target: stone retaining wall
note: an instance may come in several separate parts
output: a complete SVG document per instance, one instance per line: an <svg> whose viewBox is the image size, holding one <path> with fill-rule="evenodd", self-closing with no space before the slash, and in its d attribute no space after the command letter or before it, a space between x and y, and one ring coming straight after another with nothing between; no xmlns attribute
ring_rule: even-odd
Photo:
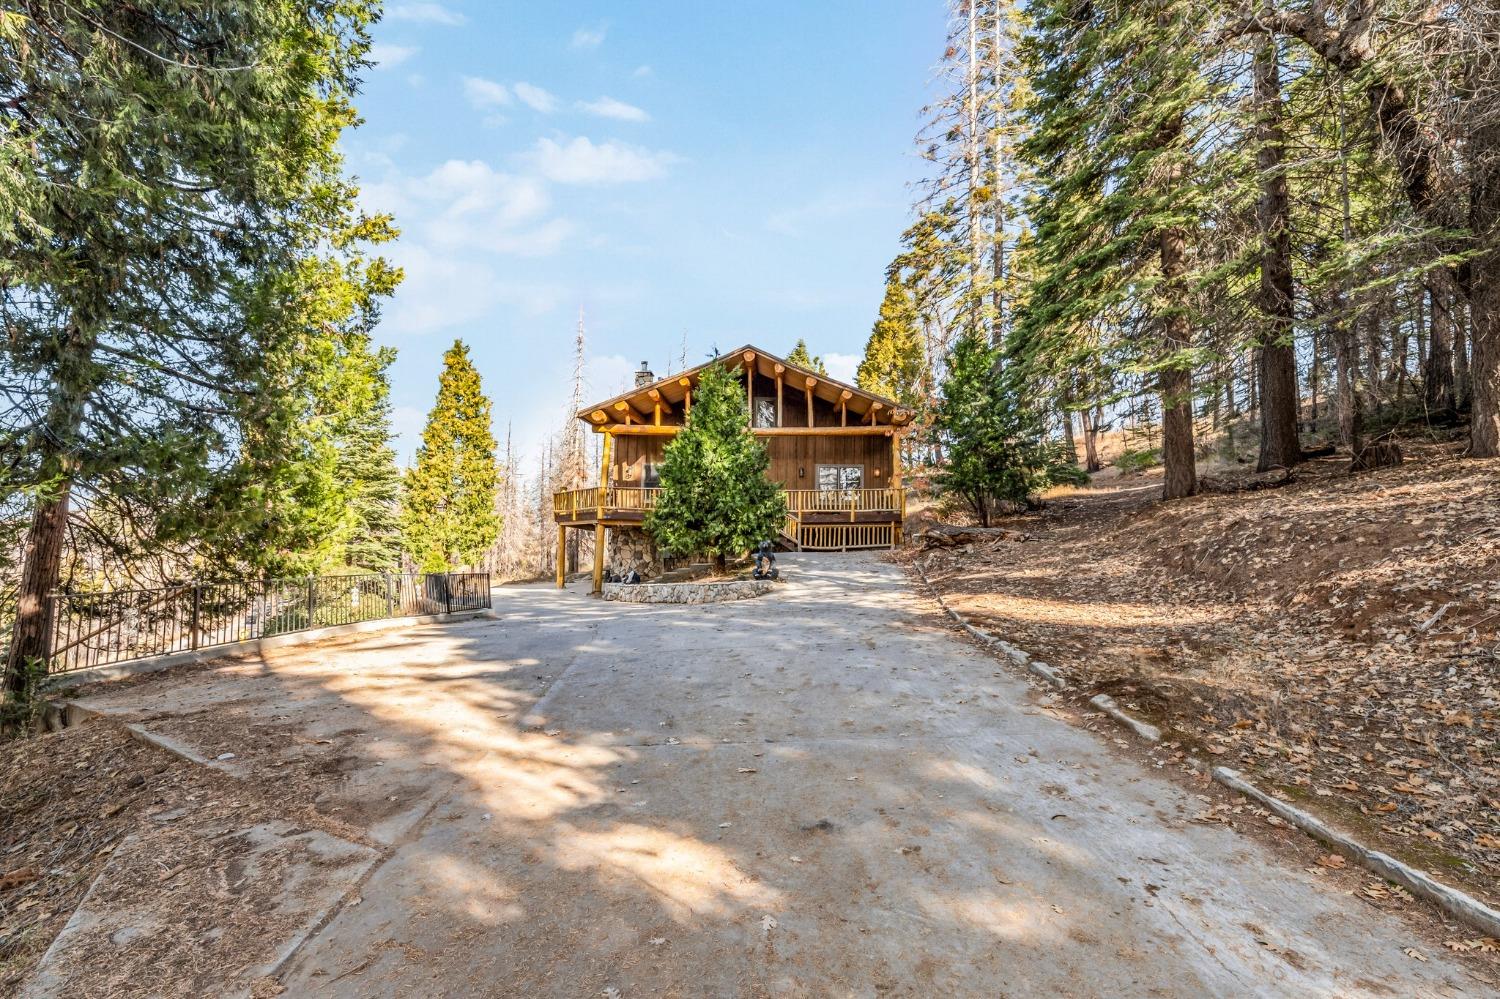
<svg viewBox="0 0 1500 999"><path fill-rule="evenodd" d="M603 586L603 596L605 600L645 603L696 604L748 599L769 593L775 584L771 581L745 579L716 582L698 581L675 583L660 583L630 584L608 583Z"/></svg>

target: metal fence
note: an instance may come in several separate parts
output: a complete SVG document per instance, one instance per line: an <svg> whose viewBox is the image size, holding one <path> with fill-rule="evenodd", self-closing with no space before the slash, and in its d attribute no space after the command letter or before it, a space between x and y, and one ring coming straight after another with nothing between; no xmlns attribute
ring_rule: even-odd
<svg viewBox="0 0 1500 999"><path fill-rule="evenodd" d="M60 673L130 660L208 648L305 630L391 618L482 609L491 607L490 580L488 572L404 575L384 574L309 577L301 579L190 583L153 589L55 593L50 597L51 631L49 672Z"/></svg>

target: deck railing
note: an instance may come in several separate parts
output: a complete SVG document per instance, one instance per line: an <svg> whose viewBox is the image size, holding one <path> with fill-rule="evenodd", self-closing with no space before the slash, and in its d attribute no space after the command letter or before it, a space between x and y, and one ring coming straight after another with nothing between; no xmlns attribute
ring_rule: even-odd
<svg viewBox="0 0 1500 999"><path fill-rule="evenodd" d="M826 490L804 489L787 490L788 508L792 514L820 512L832 513L887 512L901 512L904 490L892 488L875 488L871 489L848 489Z"/></svg>
<svg viewBox="0 0 1500 999"><path fill-rule="evenodd" d="M169 587L98 592L59 592L49 597L51 620L49 672L59 673L130 660L209 648L286 633L380 619L481 609L491 607L489 573L448 573L415 575L379 574L313 577L293 579L187 583Z"/></svg>
<svg viewBox="0 0 1500 999"><path fill-rule="evenodd" d="M794 517L809 513L841 513L854 514L872 512L904 513L904 490L896 488L826 490L804 489L786 490L789 513ZM559 492L554 495L554 513L556 517L572 519L587 518L600 512L645 512L652 508L661 492L659 488L609 486L578 489Z"/></svg>

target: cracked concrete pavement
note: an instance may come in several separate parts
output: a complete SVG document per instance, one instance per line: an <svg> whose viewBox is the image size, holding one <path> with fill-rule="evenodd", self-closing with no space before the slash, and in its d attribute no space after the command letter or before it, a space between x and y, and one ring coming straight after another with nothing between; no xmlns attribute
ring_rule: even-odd
<svg viewBox="0 0 1500 999"><path fill-rule="evenodd" d="M289 760L326 756L342 777L317 808L361 831L384 856L277 971L288 995L342 997L459 995L512 996L1442 996L1483 994L1463 969L1436 953L1413 961L1410 930L1232 830L1189 821L1203 806L1192 794L1048 709L1046 693L957 638L897 567L868 554L787 557L788 583L766 598L716 606L620 605L540 586L497 589L497 620L476 620L163 678L90 696L88 704L181 742L241 778L274 780Z"/></svg>

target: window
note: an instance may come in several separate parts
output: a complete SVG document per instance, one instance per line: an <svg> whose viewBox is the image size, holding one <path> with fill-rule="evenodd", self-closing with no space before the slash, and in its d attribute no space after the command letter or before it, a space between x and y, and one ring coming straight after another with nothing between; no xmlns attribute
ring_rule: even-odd
<svg viewBox="0 0 1500 999"><path fill-rule="evenodd" d="M820 492L841 492L848 493L862 488L863 466L857 465L818 465L816 469L817 477L817 487Z"/></svg>
<svg viewBox="0 0 1500 999"><path fill-rule="evenodd" d="M659 488L659 466L653 462L648 461L643 464L642 481L643 488Z"/></svg>
<svg viewBox="0 0 1500 999"><path fill-rule="evenodd" d="M772 428L776 426L776 399L769 397L756 397L754 401L753 426L759 428Z"/></svg>

